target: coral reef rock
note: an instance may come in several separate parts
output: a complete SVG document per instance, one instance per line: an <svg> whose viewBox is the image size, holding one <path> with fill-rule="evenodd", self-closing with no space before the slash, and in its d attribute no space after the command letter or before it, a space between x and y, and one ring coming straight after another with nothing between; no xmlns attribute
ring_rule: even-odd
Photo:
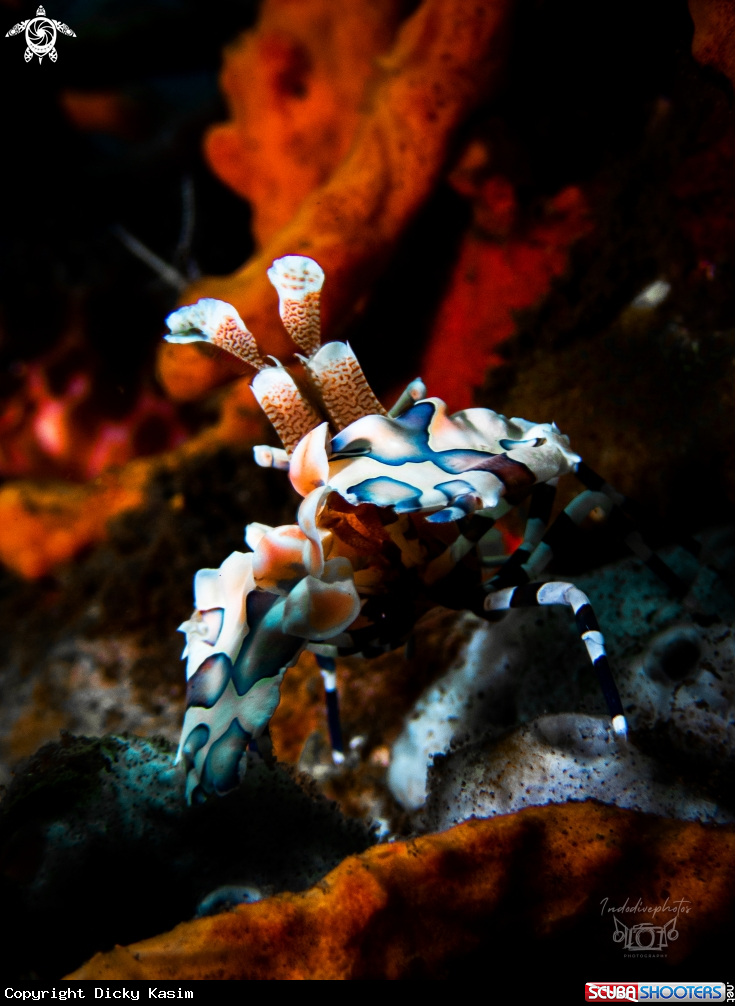
<svg viewBox="0 0 735 1006"><path fill-rule="evenodd" d="M735 683L732 643L733 600L712 570L703 565L682 602L669 597L665 586L636 560L627 558L593 573L573 578L593 604L603 631L628 720L638 743L664 761L696 754L697 764L724 770L735 749L732 718ZM576 710L591 716L605 711L569 613L561 610L531 609L512 611L498 625L489 625L471 615L461 615L471 636L447 672L427 688L406 717L403 729L393 745L387 783L398 802L410 811L420 808L426 799L427 770L434 756L461 744L479 741L490 730L494 737L546 714ZM705 536L702 559L725 569L730 566L732 533L724 529ZM694 566L680 549L671 549L666 560L688 580L692 580ZM536 734L524 735L534 749ZM539 789L535 802L546 802Z"/></svg>
<svg viewBox="0 0 735 1006"><path fill-rule="evenodd" d="M735 750L735 642L732 626L717 624L705 629L695 625L679 624L655 636L639 659L631 666L626 689L634 703L633 718L638 730L664 728L668 738L675 748L690 755L698 755L723 766L732 761Z"/></svg>
<svg viewBox="0 0 735 1006"><path fill-rule="evenodd" d="M309 888L347 856L364 850L374 841L365 825L344 819L333 803L307 793L280 767L267 768L258 756L249 756L250 764L242 786L228 798L186 810L183 791L185 774L174 766L172 748L165 741L111 736L91 739L65 735L60 743L44 747L18 772L0 805L0 898L13 923L3 942L1 971L8 977L56 978L98 949L150 935L219 906L285 890L296 891Z"/></svg>
<svg viewBox="0 0 735 1006"><path fill-rule="evenodd" d="M667 817L721 824L735 822L735 815L684 786L674 777L662 781L660 766L653 758L641 753L630 743L619 743L605 719L576 714L558 714L539 718L500 741L470 744L435 759L430 774L430 793L425 814L425 826L428 831L442 830L472 817L485 818L547 803L563 803L569 800L593 798L614 805Z"/></svg>
<svg viewBox="0 0 735 1006"><path fill-rule="evenodd" d="M347 154L325 182L306 196L293 217L236 273L227 277L207 277L192 284L182 297L189 304L205 296L223 300L234 306L250 330L257 334L262 351L282 358L293 350L285 341L272 290L265 274L272 261L297 249L317 260L330 278L322 301L324 334L328 339L350 317L396 248L396 244L433 191L450 154L457 131L474 109L497 90L507 50L510 3L506 0L485 0L470 6L460 0L427 0L402 23L392 49L382 58L369 105ZM201 351L191 346L164 345L158 355L160 380L171 396L184 399L182 369L200 370ZM223 383L239 369L235 360L211 372L212 383ZM185 369L177 362L186 356ZM197 395L207 390L199 383Z"/></svg>
<svg viewBox="0 0 735 1006"><path fill-rule="evenodd" d="M262 414L246 379L232 382L222 401L218 421L194 436L176 450L133 460L84 484L59 481L22 479L9 481L0 487L0 562L26 579L36 579L47 575L108 538L111 522L121 515L145 506L147 497L162 478L180 478L192 464L207 464L208 459L225 449L239 450L264 436ZM206 358L198 354L199 369Z"/></svg>
<svg viewBox="0 0 735 1006"><path fill-rule="evenodd" d="M183 697L180 689L174 689L163 681L151 682L142 694L135 679L150 656L130 639L98 639L68 638L53 647L33 673L25 673L17 665L8 667L0 678L0 741L3 755L0 759L0 784L9 784L14 766L31 755L44 743L58 739L60 731L101 737L112 729L142 736L157 736L173 742L177 739L183 710Z"/></svg>
<svg viewBox="0 0 735 1006"><path fill-rule="evenodd" d="M592 801L524 810L517 814L466 822L442 833L379 846L345 860L319 884L305 893L285 894L236 907L235 911L182 924L170 933L100 954L71 975L71 979L351 980L468 977L467 955L474 951L482 957L477 971L486 974L488 962L513 960L520 946L537 961L547 946L556 947L555 970L569 967L569 946L582 959L601 968L621 967L622 948L612 940L614 920L599 909L602 903L623 904L633 891L644 907L683 900L691 910L677 919L678 938L668 949L667 965L675 965L720 931L731 933L735 904L735 830L730 826L715 828L607 807ZM562 938L565 954L553 938Z"/></svg>
<svg viewBox="0 0 735 1006"><path fill-rule="evenodd" d="M267 0L261 5L257 25L225 49L220 85L229 106L230 120L211 127L205 139L205 156L214 173L252 205L253 232L260 246L290 220L304 198L327 178L347 152L364 111L366 87L378 70L378 58L390 47L403 7L401 0L309 0L295 5L287 0Z"/></svg>

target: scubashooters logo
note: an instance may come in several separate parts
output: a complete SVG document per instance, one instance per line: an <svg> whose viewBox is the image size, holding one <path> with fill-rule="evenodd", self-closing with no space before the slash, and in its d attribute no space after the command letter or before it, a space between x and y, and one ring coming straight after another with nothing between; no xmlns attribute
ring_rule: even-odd
<svg viewBox="0 0 735 1006"><path fill-rule="evenodd" d="M725 1002L725 983L691 983L683 984L672 982L588 982L585 986L585 1000L589 1002L621 1001L661 1003L661 1001L682 1002Z"/></svg>
<svg viewBox="0 0 735 1006"><path fill-rule="evenodd" d="M48 17L43 6L39 6L34 18L17 23L6 33L6 38L19 34L24 31L27 45L24 55L25 62L30 62L34 55L38 56L40 63L46 54L52 62L56 62L58 55L55 47L57 36L57 32L72 37L76 37L75 33L65 24L59 21Z"/></svg>

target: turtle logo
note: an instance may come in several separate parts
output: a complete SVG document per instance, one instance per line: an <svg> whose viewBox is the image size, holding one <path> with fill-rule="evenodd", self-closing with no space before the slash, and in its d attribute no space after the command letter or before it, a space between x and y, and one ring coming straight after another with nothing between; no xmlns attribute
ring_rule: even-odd
<svg viewBox="0 0 735 1006"><path fill-rule="evenodd" d="M58 55L55 47L57 32L70 36L76 37L74 32L65 24L59 21L48 17L43 6L39 6L34 18L17 23L6 33L6 37L17 35L24 31L27 45L24 55L25 62L30 62L34 55L38 56L40 63L46 54L52 62L56 62Z"/></svg>

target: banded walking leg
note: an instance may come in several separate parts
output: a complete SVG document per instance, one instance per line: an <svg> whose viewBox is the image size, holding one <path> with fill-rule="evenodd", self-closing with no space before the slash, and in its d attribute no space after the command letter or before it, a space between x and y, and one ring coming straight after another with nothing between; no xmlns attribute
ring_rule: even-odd
<svg viewBox="0 0 735 1006"><path fill-rule="evenodd" d="M334 658L315 654L318 665L324 682L326 698L328 726L332 751L332 757L335 764L342 764L344 760L344 753L339 710L339 702L337 690L336 671L336 663Z"/></svg>
<svg viewBox="0 0 735 1006"><path fill-rule="evenodd" d="M553 479L548 482L536 485L532 491L523 541L504 563L500 571L486 584L486 589L496 590L506 586L522 584L530 578L522 569L541 541L547 526L555 498L558 479Z"/></svg>
<svg viewBox="0 0 735 1006"><path fill-rule="evenodd" d="M577 627L597 675L610 714L615 735L622 739L627 737L627 724L618 690L611 671L605 650L604 638L601 632L595 615L587 596L573 584L562 582L540 583L536 582L514 587L509 587L487 596L483 605L486 612L501 611L514 608L556 604L570 604L574 613Z"/></svg>
<svg viewBox="0 0 735 1006"><path fill-rule="evenodd" d="M586 490L574 498L555 519L523 567L527 580L531 580L545 569L555 556L560 556L574 545L579 527L590 513L598 507L608 516L614 507L607 496L601 493Z"/></svg>
<svg viewBox="0 0 735 1006"><path fill-rule="evenodd" d="M562 554L573 545L579 526L591 511L599 507L605 512L611 532L617 537L663 581L675 596L684 596L688 590L687 584L668 567L645 541L633 522L616 506L607 492L585 490L571 501L565 509L560 513L544 535L542 540L522 568L528 580L540 575L554 557ZM494 580L491 585L495 587L505 585ZM527 582L518 576L515 582Z"/></svg>
<svg viewBox="0 0 735 1006"><path fill-rule="evenodd" d="M608 514L613 506L604 494L589 491L585 491L573 499L544 533L545 524L537 519L521 545L502 568L497 575L484 585L486 591L497 590L507 586L525 584L543 571L555 555L560 555L572 543L578 528L591 511L600 506ZM550 511L554 496L544 501ZM538 489L546 488L540 485Z"/></svg>
<svg viewBox="0 0 735 1006"><path fill-rule="evenodd" d="M463 558L473 550L484 536L493 528L495 521L494 517L485 516L481 513L476 512L457 522L460 533L456 541L429 563L423 577L424 583L428 586L438 581L449 574Z"/></svg>

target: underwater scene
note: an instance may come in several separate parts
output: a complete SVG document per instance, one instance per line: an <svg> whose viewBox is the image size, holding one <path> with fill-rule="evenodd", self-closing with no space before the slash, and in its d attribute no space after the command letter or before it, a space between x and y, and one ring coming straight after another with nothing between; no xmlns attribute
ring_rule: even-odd
<svg viewBox="0 0 735 1006"><path fill-rule="evenodd" d="M735 0L211 0L2 0L3 207L0 216L0 901L5 919L0 958L6 998L203 997L218 1002L217 982L253 980L481 980L491 967L491 996L735 1001L732 977L735 889Z"/></svg>

